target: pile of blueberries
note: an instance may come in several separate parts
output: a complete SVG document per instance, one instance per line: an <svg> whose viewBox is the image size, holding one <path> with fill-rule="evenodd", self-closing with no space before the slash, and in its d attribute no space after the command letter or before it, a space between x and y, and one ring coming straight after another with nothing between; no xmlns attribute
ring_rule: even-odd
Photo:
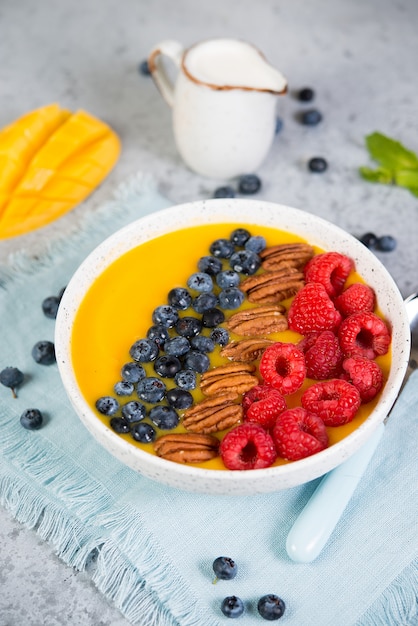
<svg viewBox="0 0 418 626"><path fill-rule="evenodd" d="M243 304L244 294L239 288L242 277L254 274L261 265L260 252L267 246L264 237L251 234L247 229L239 228L233 231L229 238L216 239L209 247L210 254L200 258L197 264L198 271L189 276L186 287L174 287L168 294L167 303L157 306L152 313L152 324L144 337L137 340L130 348L129 353L132 360L123 365L120 380L114 386L115 396L102 396L96 402L96 408L100 413L109 417L111 429L120 434L129 434L140 443L150 443L156 439L156 427L163 430L170 430L176 427L180 420L178 411L191 407L194 401L191 392L197 385L197 377L207 371L210 365L209 354L218 346L224 347L229 342L229 333L222 325L225 319L225 311L237 309ZM154 371L148 374L144 365L152 363ZM172 380L176 386L167 385L167 379ZM129 399L136 392L138 400ZM149 421L143 421L148 414ZM147 405L153 405L148 411Z"/></svg>

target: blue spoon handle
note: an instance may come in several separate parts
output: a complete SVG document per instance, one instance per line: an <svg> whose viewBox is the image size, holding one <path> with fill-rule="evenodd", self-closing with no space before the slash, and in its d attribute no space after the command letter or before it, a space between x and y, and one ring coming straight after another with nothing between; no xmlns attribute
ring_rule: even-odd
<svg viewBox="0 0 418 626"><path fill-rule="evenodd" d="M335 528L369 462L372 457L384 431L384 426L382 423L369 439L353 456L330 472L324 477L314 492L292 527L287 537L286 548L288 555L293 561L304 563L311 562L319 555Z"/></svg>

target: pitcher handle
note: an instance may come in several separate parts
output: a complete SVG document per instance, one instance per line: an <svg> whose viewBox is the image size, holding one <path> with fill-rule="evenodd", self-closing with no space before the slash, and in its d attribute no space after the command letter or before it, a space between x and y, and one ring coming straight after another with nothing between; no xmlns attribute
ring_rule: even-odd
<svg viewBox="0 0 418 626"><path fill-rule="evenodd" d="M177 69L180 69L184 51L184 47L178 42L174 40L165 40L154 47L151 51L148 57L148 63L149 69L154 80L162 95L169 106L173 108L174 100L174 85L167 73L162 61L162 57L165 56L173 62Z"/></svg>

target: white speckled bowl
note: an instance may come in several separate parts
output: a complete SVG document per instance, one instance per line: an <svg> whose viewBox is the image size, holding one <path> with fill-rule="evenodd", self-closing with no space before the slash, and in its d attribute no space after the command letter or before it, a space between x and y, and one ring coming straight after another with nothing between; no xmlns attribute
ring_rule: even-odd
<svg viewBox="0 0 418 626"><path fill-rule="evenodd" d="M57 315L55 342L58 366L64 386L75 410L83 423L100 444L126 465L148 477L174 487L201 493L247 495L280 490L307 482L328 472L352 455L370 436L387 415L398 394L408 364L410 337L410 331L402 297L392 278L375 256L362 244L349 234L318 217L290 207L256 200L235 199L194 202L169 208L142 218L117 232L96 248L81 265L68 284ZM326 250L336 250L348 255L354 260L357 270L376 292L381 311L392 327L392 363L389 377L376 408L359 428L340 442L317 454L296 462L271 468L238 472L210 470L175 463L160 458L143 451L117 435L98 418L79 390L71 361L71 340L73 321L79 306L91 284L101 272L122 254L144 242L171 231L204 223L231 223L264 225L295 233Z"/></svg>

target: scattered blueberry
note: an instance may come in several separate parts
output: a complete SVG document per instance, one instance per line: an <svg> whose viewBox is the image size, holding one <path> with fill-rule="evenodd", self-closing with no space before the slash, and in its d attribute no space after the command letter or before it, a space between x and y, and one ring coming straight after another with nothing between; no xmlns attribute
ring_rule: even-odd
<svg viewBox="0 0 418 626"><path fill-rule="evenodd" d="M216 328L214 328L211 332L210 336L213 341L222 347L226 346L228 344L229 340L229 335L228 331L224 328L220 327Z"/></svg>
<svg viewBox="0 0 418 626"><path fill-rule="evenodd" d="M206 273L202 272L197 272L188 277L187 284L189 288L199 292L210 292L213 287L213 281L210 275Z"/></svg>
<svg viewBox="0 0 418 626"><path fill-rule="evenodd" d="M156 343L159 348L162 349L164 345L166 340L168 340L170 336L167 327L160 324L157 324L150 327L147 332L147 338L151 340Z"/></svg>
<svg viewBox="0 0 418 626"><path fill-rule="evenodd" d="M124 381L120 381L115 384L114 389L115 393L120 396L131 396L134 391L134 384L131 382Z"/></svg>
<svg viewBox="0 0 418 626"><path fill-rule="evenodd" d="M315 96L315 93L313 89L308 87L305 87L300 90L297 95L299 100L305 102L309 102L313 100Z"/></svg>
<svg viewBox="0 0 418 626"><path fill-rule="evenodd" d="M153 361L157 357L159 350L157 343L150 339L140 339L135 342L130 348L129 353L133 360L139 362L149 362Z"/></svg>
<svg viewBox="0 0 418 626"><path fill-rule="evenodd" d="M196 373L191 370L182 370L175 375L174 380L178 387L188 391L192 390L196 388Z"/></svg>
<svg viewBox="0 0 418 626"><path fill-rule="evenodd" d="M241 194L249 195L257 193L261 187L261 179L257 175L253 174L247 174L242 176L241 176L238 182L238 189Z"/></svg>
<svg viewBox="0 0 418 626"><path fill-rule="evenodd" d="M49 365L56 362L55 347L53 343L49 341L45 340L44 341L40 341L35 344L32 350L32 355L36 363L44 365Z"/></svg>
<svg viewBox="0 0 418 626"><path fill-rule="evenodd" d="M245 244L245 249L253 252L256 254L258 254L266 248L267 243L264 237L262 236L251 236L247 241Z"/></svg>
<svg viewBox="0 0 418 626"><path fill-rule="evenodd" d="M158 405L153 407L150 411L149 416L153 423L159 428L165 430L170 430L174 428L178 425L179 421L179 417L176 411L172 407L163 405Z"/></svg>
<svg viewBox="0 0 418 626"><path fill-rule="evenodd" d="M168 355L163 355L158 357L154 363L154 369L157 374L164 378L174 378L175 374L181 370L182 366L180 360L176 356Z"/></svg>
<svg viewBox="0 0 418 626"><path fill-rule="evenodd" d="M151 72L149 68L148 60L146 59L142 61L139 66L139 71L142 75L147 76L151 75Z"/></svg>
<svg viewBox="0 0 418 626"><path fill-rule="evenodd" d="M228 580L233 579L236 575L238 570L237 565L235 561L229 557L225 557L221 556L216 558L213 562L212 566L216 577L216 579Z"/></svg>
<svg viewBox="0 0 418 626"><path fill-rule="evenodd" d="M190 349L190 343L186 337L177 336L169 339L164 345L164 349L167 355L178 357L182 356L187 353Z"/></svg>
<svg viewBox="0 0 418 626"><path fill-rule="evenodd" d="M113 417L110 421L110 425L111 427L116 433L121 434L126 434L130 432L130 426L128 422L128 421L123 418L117 417Z"/></svg>
<svg viewBox="0 0 418 626"><path fill-rule="evenodd" d="M213 196L215 198L234 198L235 196L235 190L230 186L223 186L216 189L215 190Z"/></svg>
<svg viewBox="0 0 418 626"><path fill-rule="evenodd" d="M393 236L389 235L385 235L378 238L376 244L376 248L378 251L385 252L390 252L394 250L396 248L397 244L396 240Z"/></svg>
<svg viewBox="0 0 418 626"><path fill-rule="evenodd" d="M202 328L202 324L201 320L195 317L190 316L186 316L179 319L175 326L176 333L183 337L190 338L199 334Z"/></svg>
<svg viewBox="0 0 418 626"><path fill-rule="evenodd" d="M240 277L238 273L231 269L225 270L218 273L216 277L216 281L219 287L223 289L230 287L237 287L240 282Z"/></svg>
<svg viewBox="0 0 418 626"><path fill-rule="evenodd" d="M199 294L193 301L192 306L197 313L202 314L209 309L214 308L218 305L218 297L212 292L207 292Z"/></svg>
<svg viewBox="0 0 418 626"><path fill-rule="evenodd" d="M198 267L199 271L204 272L212 276L214 276L219 273L222 269L222 261L216 257L208 255L200 258L198 262Z"/></svg>
<svg viewBox="0 0 418 626"><path fill-rule="evenodd" d="M188 391L180 388L174 388L167 391L167 400L170 405L174 408L183 410L189 408L193 405L193 398L192 394Z"/></svg>
<svg viewBox="0 0 418 626"><path fill-rule="evenodd" d="M166 327L166 328L170 328L174 326L178 319L178 314L177 309L172 306L168 305L160 305L153 311L152 316L152 320L154 324L162 325Z"/></svg>
<svg viewBox="0 0 418 626"><path fill-rule="evenodd" d="M60 299L56 296L49 296L43 300L42 304L42 308L43 312L46 317L51 319L55 319L57 315L58 309L60 303Z"/></svg>
<svg viewBox="0 0 418 626"><path fill-rule="evenodd" d="M257 606L258 611L261 616L265 619L271 621L277 620L282 617L285 611L285 604L281 598L274 594L267 594L259 599Z"/></svg>
<svg viewBox="0 0 418 626"><path fill-rule="evenodd" d="M192 297L187 289L178 287L171 290L168 295L168 301L169 305L179 310L185 310L190 307L192 301Z"/></svg>
<svg viewBox="0 0 418 626"><path fill-rule="evenodd" d="M203 327L208 328L214 328L220 324L224 322L225 318L224 312L215 307L206 310L202 316L202 321Z"/></svg>
<svg viewBox="0 0 418 626"><path fill-rule="evenodd" d="M247 275L251 275L255 273L259 268L261 264L260 258L253 252L249 250L241 250L234 253L231 257L229 261L231 268L237 272L242 273Z"/></svg>
<svg viewBox="0 0 418 626"><path fill-rule="evenodd" d="M232 243L237 246L243 247L248 239L249 239L251 235L249 231L243 228L238 228L233 231L230 236L230 239Z"/></svg>
<svg viewBox="0 0 418 626"><path fill-rule="evenodd" d="M140 422L133 425L131 429L131 435L134 440L143 443L149 443L153 442L156 438L156 432L152 425L144 422Z"/></svg>
<svg viewBox="0 0 418 626"><path fill-rule="evenodd" d="M220 292L218 297L220 305L223 309L228 310L237 309L243 303L244 299L244 293L239 289L235 287L231 287L225 289Z"/></svg>
<svg viewBox="0 0 418 626"><path fill-rule="evenodd" d="M234 244L227 239L221 238L213 242L210 246L210 251L213 256L217 258L221 258L226 259L232 255L235 250Z"/></svg>
<svg viewBox="0 0 418 626"><path fill-rule="evenodd" d="M200 352L191 350L185 357L184 362L184 368L192 370L200 374L204 373L208 370L210 365L210 361L208 357L204 354Z"/></svg>
<svg viewBox="0 0 418 626"><path fill-rule="evenodd" d="M377 244L378 238L375 234L371 232L366 233L360 237L360 241L367 247L371 249L375 248Z"/></svg>
<svg viewBox="0 0 418 626"><path fill-rule="evenodd" d="M280 133L283 127L283 120L279 117L277 117L276 120L275 129L275 133L276 135Z"/></svg>
<svg viewBox="0 0 418 626"><path fill-rule="evenodd" d="M121 413L125 420L129 422L137 422L143 419L146 415L146 408L143 404L138 401L130 401L125 404L122 407Z"/></svg>
<svg viewBox="0 0 418 626"><path fill-rule="evenodd" d="M24 375L18 368L14 367L5 367L0 373L0 383L6 387L10 388L12 392L13 397L15 398L17 397L16 388L22 384L24 379Z"/></svg>
<svg viewBox="0 0 418 626"><path fill-rule="evenodd" d="M221 610L223 614L227 617L232 618L237 618L241 616L244 612L244 605L242 601L239 597L233 596L229 596L224 599L221 604Z"/></svg>
<svg viewBox="0 0 418 626"><path fill-rule="evenodd" d="M215 343L211 338L203 335L199 335L192 338L190 342L191 346L193 349L203 353L209 353L213 351L215 347Z"/></svg>
<svg viewBox="0 0 418 626"><path fill-rule="evenodd" d="M308 162L308 167L311 172L317 173L321 173L325 171L328 167L328 164L325 158L321 157L312 157Z"/></svg>
<svg viewBox="0 0 418 626"><path fill-rule="evenodd" d="M137 386L137 392L138 396L142 401L150 403L155 403L160 401L164 398L166 391L166 387L164 383L161 379L154 377L147 377L139 382Z"/></svg>
<svg viewBox="0 0 418 626"><path fill-rule="evenodd" d="M302 113L300 117L302 124L312 126L317 125L322 119L322 115L319 111L315 109L311 109Z"/></svg>
<svg viewBox="0 0 418 626"><path fill-rule="evenodd" d="M121 370L121 374L122 380L132 383L136 383L145 378L146 374L145 370L141 364L136 362L128 362L123 366Z"/></svg>
<svg viewBox="0 0 418 626"><path fill-rule="evenodd" d="M102 414L108 416L114 415L118 411L119 407L119 402L114 398L110 396L103 396L96 401L95 405L97 410Z"/></svg>
<svg viewBox="0 0 418 626"><path fill-rule="evenodd" d="M62 298L66 289L66 285L65 287L62 287L58 293L57 298L58 296L58 298L60 302Z"/></svg>
<svg viewBox="0 0 418 626"><path fill-rule="evenodd" d="M43 416L41 412L37 409L27 409L20 415L20 422L23 427L28 430L36 430L42 427L43 421Z"/></svg>

